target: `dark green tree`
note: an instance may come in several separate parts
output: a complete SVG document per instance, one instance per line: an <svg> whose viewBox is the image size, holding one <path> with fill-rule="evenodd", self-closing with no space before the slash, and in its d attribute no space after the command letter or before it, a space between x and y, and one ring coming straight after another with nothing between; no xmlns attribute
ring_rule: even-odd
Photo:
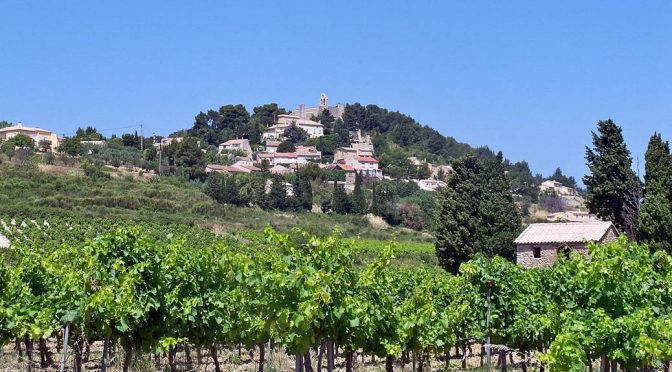
<svg viewBox="0 0 672 372"><path fill-rule="evenodd" d="M219 203L224 203L223 193L224 177L222 174L216 172L212 172L208 174L208 175L204 184L203 189L204 193Z"/></svg>
<svg viewBox="0 0 672 372"><path fill-rule="evenodd" d="M368 209L366 198L362 184L362 177L361 172L356 172L355 182L354 189L352 195L352 211L354 214L358 214L362 215L367 213Z"/></svg>
<svg viewBox="0 0 672 372"><path fill-rule="evenodd" d="M296 150L294 143L293 143L289 141L283 141L278 145L277 152L284 153L291 152L295 152Z"/></svg>
<svg viewBox="0 0 672 372"><path fill-rule="evenodd" d="M348 130L353 131L360 129L360 125L364 122L366 115L366 108L359 103L355 103L346 105L342 118L345 125Z"/></svg>
<svg viewBox="0 0 672 372"><path fill-rule="evenodd" d="M291 142L295 144L302 143L306 141L309 137L309 134L303 129L299 127L293 122L289 127L286 128L283 134L287 141Z"/></svg>
<svg viewBox="0 0 672 372"><path fill-rule="evenodd" d="M302 172L300 170L295 176L293 183L293 190L295 202L296 207L301 210L310 211L312 208L313 202L313 198L312 187L310 183L309 177Z"/></svg>
<svg viewBox="0 0 672 372"><path fill-rule="evenodd" d="M278 175L274 175L271 180L272 180L270 191L268 197L268 204L270 208L278 210L284 210L288 207L286 187L284 179Z"/></svg>
<svg viewBox="0 0 672 372"><path fill-rule="evenodd" d="M380 182L373 185L373 189L371 207L371 212L376 215L382 217L389 225L399 225L402 221L402 217L398 209L396 200L397 198L397 187L391 182Z"/></svg>
<svg viewBox="0 0 672 372"><path fill-rule="evenodd" d="M586 148L586 158L590 173L583 178L587 191L587 205L590 211L603 220L612 221L619 230L627 234L630 239L634 239L637 235L637 226L639 203L639 181L631 167L632 163L631 155L624 141L621 128L610 119L603 121L599 121L597 125L598 133L592 132L593 148Z"/></svg>
<svg viewBox="0 0 672 372"><path fill-rule="evenodd" d="M639 231L639 239L653 250L663 250L672 254L672 157L668 143L662 140L661 135L656 133L651 138L645 156L645 180L644 199L640 210L638 223Z"/></svg>
<svg viewBox="0 0 672 372"><path fill-rule="evenodd" d="M559 167L555 170L554 174L549 177L548 180L551 180L559 182L565 186L570 187L575 189L577 188L577 184L575 179L571 176L565 176L562 172L561 168Z"/></svg>
<svg viewBox="0 0 672 372"><path fill-rule="evenodd" d="M461 263L467 261L475 254L480 252L487 256L500 255L512 261L515 257L515 250L513 242L521 227L521 217L513 201L508 180L505 174L505 169L500 152L495 159L480 159L472 155L461 158L453 163L454 172L448 177L447 186L440 191L436 232L436 253L442 266L449 272L457 273Z"/></svg>
<svg viewBox="0 0 672 372"><path fill-rule="evenodd" d="M2 120L4 121L0 121L0 129L12 126L12 123Z"/></svg>
<svg viewBox="0 0 672 372"><path fill-rule="evenodd" d="M27 148L31 149L35 147L35 142L30 136L23 134L17 134L17 135L9 139L8 142L10 142L16 147L23 148Z"/></svg>
<svg viewBox="0 0 672 372"><path fill-rule="evenodd" d="M345 190L343 185L339 184L334 180L331 207L334 212L340 214L345 214L350 213L352 208L350 199Z"/></svg>
<svg viewBox="0 0 672 372"><path fill-rule="evenodd" d="M74 137L65 137L60 143L57 149L58 152L66 154L72 156L78 156L83 155L84 151L84 147L81 143L80 140Z"/></svg>
<svg viewBox="0 0 672 372"><path fill-rule="evenodd" d="M235 175L231 175L224 178L222 194L223 202L228 204L235 205L240 205L241 201L239 190L239 186L237 184Z"/></svg>
<svg viewBox="0 0 672 372"><path fill-rule="evenodd" d="M205 164L204 163L204 154L202 151L197 139L193 137L186 137L177 145L174 156L174 162L177 167L181 168L184 175L188 177L188 179L193 179L201 177L204 171Z"/></svg>

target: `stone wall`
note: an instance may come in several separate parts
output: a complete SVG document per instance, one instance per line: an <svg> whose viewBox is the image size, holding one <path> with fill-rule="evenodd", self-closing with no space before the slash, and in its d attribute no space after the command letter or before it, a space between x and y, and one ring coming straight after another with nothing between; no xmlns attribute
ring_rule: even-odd
<svg viewBox="0 0 672 372"><path fill-rule="evenodd" d="M517 245L516 253L517 257L517 263L527 268L537 268L552 265L557 261L558 255L558 249L565 244L535 244L534 245L522 244ZM573 252L581 252L587 257L589 256L584 244L573 244L569 246ZM540 258L534 258L534 248L536 247L540 248Z"/></svg>

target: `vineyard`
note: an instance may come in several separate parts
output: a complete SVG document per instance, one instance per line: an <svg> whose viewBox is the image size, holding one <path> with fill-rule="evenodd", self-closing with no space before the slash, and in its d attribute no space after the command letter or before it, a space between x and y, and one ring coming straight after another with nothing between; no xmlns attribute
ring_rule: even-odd
<svg viewBox="0 0 672 372"><path fill-rule="evenodd" d="M96 369L145 370L231 370L230 356L249 352L258 370L353 370L362 366L361 358L379 360L381 370L443 370L479 367L488 336L494 353L493 363L501 369L575 371L596 368L634 370L668 369L672 353L672 259L663 252L650 253L648 248L621 239L606 245L589 245L592 261L579 256L562 259L552 268L526 270L500 258L477 257L462 265L459 276L428 269L390 265L399 248L394 241L384 246L342 237L338 232L322 239L297 230L285 235L268 228L264 234L249 234L235 238L217 236L207 231L182 225L130 224L102 219L51 218L44 220L2 218L0 232L11 240L11 248L3 250L0 268L0 344L5 345L3 361L11 359L27 370L59 368L61 355L69 354L63 365L70 371L81 371L86 365ZM476 365L469 365L470 355L481 355ZM362 251L373 258L357 264ZM490 291L490 316L486 316Z"/></svg>

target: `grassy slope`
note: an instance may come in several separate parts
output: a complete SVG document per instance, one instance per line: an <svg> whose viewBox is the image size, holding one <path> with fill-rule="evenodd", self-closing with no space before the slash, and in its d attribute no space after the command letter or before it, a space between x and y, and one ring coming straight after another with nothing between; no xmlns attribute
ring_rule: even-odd
<svg viewBox="0 0 672 372"><path fill-rule="evenodd" d="M317 213L296 213L265 211L255 208L241 208L218 204L201 192L199 185L189 184L175 178L164 178L146 182L134 180L130 177L92 180L78 171L52 173L35 170L18 170L7 164L0 166L0 215L17 215L47 217L54 215L84 217L104 217L134 221L175 223L206 227L218 233L244 236L248 231L255 235L269 225L283 232L298 227L316 235L323 236L338 228L345 237L358 237L361 241L363 259L373 256L386 242L395 238L400 242L396 261L400 264L436 267L436 261L433 246L426 236L404 229L390 229L382 230L373 228L363 216L328 215Z"/></svg>

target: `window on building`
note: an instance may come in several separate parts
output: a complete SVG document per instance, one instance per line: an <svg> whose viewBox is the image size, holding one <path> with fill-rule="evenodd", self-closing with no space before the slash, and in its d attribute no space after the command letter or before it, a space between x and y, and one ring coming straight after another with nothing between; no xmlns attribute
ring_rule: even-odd
<svg viewBox="0 0 672 372"><path fill-rule="evenodd" d="M536 258L541 258L541 248L539 247L533 247L533 257Z"/></svg>

